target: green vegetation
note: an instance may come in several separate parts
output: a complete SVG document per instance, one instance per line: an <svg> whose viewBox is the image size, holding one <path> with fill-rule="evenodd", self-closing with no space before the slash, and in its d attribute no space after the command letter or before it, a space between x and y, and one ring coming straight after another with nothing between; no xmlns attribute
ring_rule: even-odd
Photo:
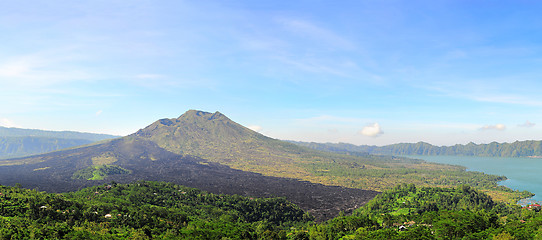
<svg viewBox="0 0 542 240"><path fill-rule="evenodd" d="M297 207L282 198L256 199L245 197L212 194L195 189L162 182L136 182L132 184L112 184L93 187L70 193L59 195L11 187L0 187L0 239L147 239L151 238L160 239L256 239L267 236L272 239L276 236L285 236L287 231L310 220L310 217Z"/></svg>
<svg viewBox="0 0 542 240"><path fill-rule="evenodd" d="M518 205L495 202L487 195L477 191L467 185L463 185L456 188L431 188L425 187L419 188L412 184L403 184L383 193L358 210L351 216L339 217L325 223L311 226L307 229L306 239L444 239L539 239L542 235L542 215L539 207L522 209Z"/></svg>
<svg viewBox="0 0 542 240"><path fill-rule="evenodd" d="M401 155L446 155L469 156L494 157L542 157L542 141L534 141L518 141L511 143L500 143L494 142L487 144L479 144L471 143L464 145L458 144L451 146L435 146L425 142L411 143L402 143L389 145L380 147L364 145L360 146L344 143L318 143L292 142L298 145L307 147L318 150L333 152L347 153L372 154Z"/></svg>
<svg viewBox="0 0 542 240"><path fill-rule="evenodd" d="M63 194L52 194L13 187L0 186L0 239L287 239L483 239L539 239L542 235L542 214L540 206L522 208L517 205L493 201L491 197L467 185L463 185L456 188L440 188L418 187L413 184L399 185L381 194L350 216L341 215L326 222L314 223L309 215L283 198L271 198L267 199L213 194L169 183L140 181L130 184L106 184Z"/></svg>
<svg viewBox="0 0 542 240"><path fill-rule="evenodd" d="M132 172L131 171L115 165L94 165L80 170L75 172L72 177L74 179L97 180L104 180L107 176L114 175L120 175L129 174Z"/></svg>

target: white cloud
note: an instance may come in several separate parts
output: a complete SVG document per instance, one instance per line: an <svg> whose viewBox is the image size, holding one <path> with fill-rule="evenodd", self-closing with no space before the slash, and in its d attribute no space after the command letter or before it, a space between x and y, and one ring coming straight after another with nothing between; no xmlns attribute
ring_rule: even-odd
<svg viewBox="0 0 542 240"><path fill-rule="evenodd" d="M444 55L444 59L449 59L447 60L454 59L463 59L468 57L468 55L465 51L461 50L451 50Z"/></svg>
<svg viewBox="0 0 542 240"><path fill-rule="evenodd" d="M341 77L351 77L355 75L362 75L370 77L370 79L374 79L377 76L366 72L359 68L356 64L351 61L331 61L327 58L311 57L298 57L294 58L290 56L283 56L276 56L275 59L285 64L306 72L315 73L325 74L329 74Z"/></svg>
<svg viewBox="0 0 542 240"><path fill-rule="evenodd" d="M495 125L486 125L480 128L480 130L499 130L501 131L506 129L506 126L503 124L497 124Z"/></svg>
<svg viewBox="0 0 542 240"><path fill-rule="evenodd" d="M531 122L527 120L525 123L517 125L520 127L530 128L535 126L536 124Z"/></svg>
<svg viewBox="0 0 542 240"><path fill-rule="evenodd" d="M321 115L319 116L301 119L296 119L296 121L302 124L308 125L309 124L332 124L359 123L360 121L364 121L363 119L353 118L343 117L328 115Z"/></svg>
<svg viewBox="0 0 542 240"><path fill-rule="evenodd" d="M103 111L101 110L97 111L95 114L96 116L100 116L101 115Z"/></svg>
<svg viewBox="0 0 542 240"><path fill-rule="evenodd" d="M360 131L360 134L371 137L377 137L384 133L378 123L374 123L366 126Z"/></svg>
<svg viewBox="0 0 542 240"><path fill-rule="evenodd" d="M260 126L256 125L250 125L252 126L248 126L246 127L254 131L259 132L264 129Z"/></svg>
<svg viewBox="0 0 542 240"><path fill-rule="evenodd" d="M28 72L31 65L27 62L19 61L20 62L15 62L7 63L1 66L0 67L0 76L3 77L17 77L22 75Z"/></svg>
<svg viewBox="0 0 542 240"><path fill-rule="evenodd" d="M173 76L161 74L151 73L144 73L132 75L128 77L128 83L141 87L160 90L176 88L199 88L216 89L217 83L215 81L203 78L192 79L179 76Z"/></svg>
<svg viewBox="0 0 542 240"><path fill-rule="evenodd" d="M135 76L135 78L142 79L158 79L167 77L165 75L157 74L139 74Z"/></svg>
<svg viewBox="0 0 542 240"><path fill-rule="evenodd" d="M42 52L26 55L8 57L3 61L0 62L0 83L5 87L23 87L27 88L31 87L38 88L46 87L82 80L88 80L92 77L87 73L73 66L73 62L78 58L65 54L61 51L54 51L52 52Z"/></svg>
<svg viewBox="0 0 542 240"><path fill-rule="evenodd" d="M20 126L19 126L10 120L6 118L0 118L0 124L1 126L10 128L12 127L16 127L20 128Z"/></svg>
<svg viewBox="0 0 542 240"><path fill-rule="evenodd" d="M276 21L290 31L298 35L307 37L313 41L316 40L321 41L326 44L331 46L338 47L345 49L354 49L356 45L347 39L337 34L332 31L305 20L284 18L277 18Z"/></svg>
<svg viewBox="0 0 542 240"><path fill-rule="evenodd" d="M449 97L467 99L478 102L496 103L511 104L529 106L542 106L542 101L538 100L536 91L530 93L524 89L515 89L509 86L508 82L517 82L517 85L524 86L536 86L536 84L528 81L521 82L516 78L509 78L495 79L496 78L466 81L452 81L436 82L429 85L419 85L419 87L443 94ZM491 84L487 84L487 82L491 82ZM465 88L465 86L469 86L469 88Z"/></svg>

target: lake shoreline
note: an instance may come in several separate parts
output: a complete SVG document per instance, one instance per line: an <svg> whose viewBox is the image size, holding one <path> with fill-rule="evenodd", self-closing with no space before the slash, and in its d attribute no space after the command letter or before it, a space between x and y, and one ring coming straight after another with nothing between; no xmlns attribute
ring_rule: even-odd
<svg viewBox="0 0 542 240"><path fill-rule="evenodd" d="M522 199L517 202L517 204L522 206L523 207L534 204L537 204L542 205L542 201L540 201L534 200L530 198L525 198L527 199Z"/></svg>
<svg viewBox="0 0 542 240"><path fill-rule="evenodd" d="M528 198L520 199L517 203L521 205L527 203L542 203L542 176L538 173L537 169L542 169L542 163L539 158L529 157L517 157L513 158L501 157L488 157L466 156L445 156L409 155L404 157L419 159L429 162L454 165L466 167L466 171L473 171L482 172L486 174L505 176L506 180L497 182L498 185L506 187L515 191L527 191L535 195Z"/></svg>

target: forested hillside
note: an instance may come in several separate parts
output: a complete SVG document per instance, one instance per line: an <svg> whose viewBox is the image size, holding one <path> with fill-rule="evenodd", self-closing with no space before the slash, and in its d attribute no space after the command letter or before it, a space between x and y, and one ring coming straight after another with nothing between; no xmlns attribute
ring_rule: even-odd
<svg viewBox="0 0 542 240"><path fill-rule="evenodd" d="M50 152L58 150L87 144L92 143L92 141L84 139L68 139L58 138L36 137L0 137L0 158L4 159L25 156L42 153Z"/></svg>
<svg viewBox="0 0 542 240"><path fill-rule="evenodd" d="M333 152L347 153L359 155L374 154L397 155L447 155L470 156L499 157L542 157L542 141L518 141L511 143L500 143L494 142L487 144L479 144L471 143L464 145L458 144L451 146L435 146L425 142L411 143L402 143L383 146L373 146L363 145L359 146L346 143L324 143L292 142L296 144L318 150Z"/></svg>
<svg viewBox="0 0 542 240"><path fill-rule="evenodd" d="M147 239L151 238L162 239L219 239L224 238L247 239L255 239L259 236L273 236L279 234L283 234L292 227L306 222L312 218L295 205L282 198L273 198L265 199L213 194L169 183L157 182L137 182L130 184L107 184L81 190L76 192L59 195L12 187L0 187L0 239L45 239L52 238L63 239Z"/></svg>
<svg viewBox="0 0 542 240"><path fill-rule="evenodd" d="M72 147L83 145L102 140L115 138L117 136L102 134L97 134L68 131L48 131L31 129L11 128L0 127L0 159L14 158L49 152Z"/></svg>
<svg viewBox="0 0 542 240"><path fill-rule="evenodd" d="M383 193L358 210L351 216L338 217L325 223L314 225L308 228L307 239L440 239L540 239L542 235L542 216L539 205L532 205L522 209L519 205L495 202L488 196L466 185L455 188L437 188L417 187L412 184L403 184Z"/></svg>
<svg viewBox="0 0 542 240"><path fill-rule="evenodd" d="M418 187L412 184L399 185L383 193L349 216L341 215L324 223L313 222L311 216L283 198L256 198L231 195L214 194L170 183L140 181L129 184L108 183L70 193L53 194L14 187L0 186L0 239L344 239L539 239L542 235L542 214L538 205L522 208L516 205L493 201L490 197L466 185L455 188L440 188Z"/></svg>

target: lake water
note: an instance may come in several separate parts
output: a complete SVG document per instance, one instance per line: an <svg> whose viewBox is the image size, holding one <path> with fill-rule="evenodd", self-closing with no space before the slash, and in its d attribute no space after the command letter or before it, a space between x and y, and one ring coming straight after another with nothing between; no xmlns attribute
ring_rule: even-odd
<svg viewBox="0 0 542 240"><path fill-rule="evenodd" d="M531 200L538 201L542 201L542 159L538 158L517 158L495 157L476 157L454 156L409 156L407 157L421 159L432 162L465 166L468 171L477 171L489 174L502 175L506 176L508 180L499 183L512 189L521 191L526 190L535 194L537 194Z"/></svg>

